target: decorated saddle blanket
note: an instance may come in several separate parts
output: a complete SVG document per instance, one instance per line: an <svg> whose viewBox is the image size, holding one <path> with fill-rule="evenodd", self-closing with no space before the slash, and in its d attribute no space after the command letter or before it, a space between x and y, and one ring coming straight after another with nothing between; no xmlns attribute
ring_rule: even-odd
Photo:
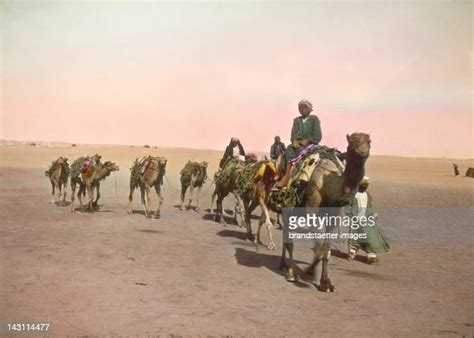
<svg viewBox="0 0 474 338"><path fill-rule="evenodd" d="M302 180L307 181L309 180L316 167L321 166L325 169L336 173L339 175L343 174L345 166L339 158L339 152L335 149L324 146L310 144L301 150L298 156L289 161L290 164L294 164L290 173L291 181L293 182Z"/></svg>
<svg viewBox="0 0 474 338"><path fill-rule="evenodd" d="M88 158L86 159L82 162L81 171L80 169L81 173L85 173L88 170L92 163L92 160Z"/></svg>

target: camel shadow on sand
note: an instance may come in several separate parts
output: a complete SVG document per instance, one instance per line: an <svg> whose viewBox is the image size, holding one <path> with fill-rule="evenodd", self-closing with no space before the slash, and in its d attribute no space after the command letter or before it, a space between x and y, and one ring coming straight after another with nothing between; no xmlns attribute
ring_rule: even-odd
<svg viewBox="0 0 474 338"><path fill-rule="evenodd" d="M280 256L266 254L261 251L251 250L247 250L243 248L235 248L235 257L239 265L245 266L251 268L259 268L263 267L276 274L280 276L284 280L286 274L286 270L279 270L280 260ZM305 288L312 287L303 280L298 281L293 283L297 287ZM296 273L300 276L305 276L304 272L297 266ZM309 264L299 260L295 260L295 264Z"/></svg>
<svg viewBox="0 0 474 338"><path fill-rule="evenodd" d="M146 218L144 210L134 209L132 209L132 211L130 215L140 215ZM149 216L149 219L156 219L155 216L155 211L150 211L148 212Z"/></svg>
<svg viewBox="0 0 474 338"><path fill-rule="evenodd" d="M195 206L191 205L189 208L186 206L185 210L180 210L181 205L179 204L177 204L173 206L174 208L179 210L180 211L193 211L200 214L201 210L198 209L197 206Z"/></svg>
<svg viewBox="0 0 474 338"><path fill-rule="evenodd" d="M234 225L238 226L238 225L234 217L233 216L223 215L222 214L223 221L224 219L225 224L222 224L222 226L230 225ZM206 212L202 217L203 220L208 221L212 221L218 224L220 224L214 221L215 214L214 213Z"/></svg>
<svg viewBox="0 0 474 338"><path fill-rule="evenodd" d="M108 209L102 209L102 207L103 206L99 205L94 208L93 213L112 213L116 213L116 211ZM92 214L92 212L89 210L83 207L84 208L79 207L75 207L74 210L76 213L87 214Z"/></svg>

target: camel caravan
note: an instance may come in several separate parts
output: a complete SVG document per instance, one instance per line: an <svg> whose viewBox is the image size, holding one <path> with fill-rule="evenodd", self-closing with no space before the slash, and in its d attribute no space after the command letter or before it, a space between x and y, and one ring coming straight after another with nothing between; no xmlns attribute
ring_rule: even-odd
<svg viewBox="0 0 474 338"><path fill-rule="evenodd" d="M216 208L213 216L215 221L225 225L223 206L223 200L229 195L233 195L236 201L234 215L237 225L245 226L247 240L255 244L256 248L262 244L260 237L261 228L264 224L268 234L268 243L264 246L269 250L276 250L277 246L273 238L274 225L270 216L270 211L276 212L277 218L285 208L305 208L318 214L322 209L342 210L353 203L358 194L364 194L365 189L359 190L360 184L365 174L365 164L369 156L371 143L370 136L364 133L353 133L347 136L347 150L343 152L319 144L321 140L321 133L319 120L315 115L311 115L312 104L303 99L298 106L301 116L294 119L291 135L291 144L286 148L277 136L271 150L271 161L266 158L259 160L255 154L246 154L242 145L236 137L232 138L224 153L213 179L213 189L210 213L214 211L213 206L216 199ZM97 210L100 193L100 182L120 168L114 163L109 161L102 163L100 154L95 156L80 157L69 167L66 157L57 159L45 173L52 183L53 203L64 204L66 196L66 187L69 177L71 184L71 211L74 212L75 188L79 185L77 196L82 208L90 212ZM133 193L136 188L140 188L141 202L145 218L160 218L161 208L163 203L162 188L166 172L167 158L149 155L135 160L130 169L130 187L128 213L132 214ZM180 172L180 211L192 209L193 198L195 202L194 211L200 212L201 208L199 200L201 191L207 180L208 162L188 161ZM306 276L312 276L314 285L321 291L331 292L335 289L329 278L328 263L331 250L331 240L326 239L314 241L314 255L311 263L305 271ZM293 254L294 250L294 242L283 241L280 268L286 270L286 279L291 283L299 280ZM256 234L253 233L251 224L252 212L259 206L261 213ZM153 187L158 198L158 205L154 214L150 210L150 195ZM315 273L317 265L321 266L321 274L317 277ZM375 253L371 253L371 263L376 262ZM87 194L88 199L84 206L82 199Z"/></svg>

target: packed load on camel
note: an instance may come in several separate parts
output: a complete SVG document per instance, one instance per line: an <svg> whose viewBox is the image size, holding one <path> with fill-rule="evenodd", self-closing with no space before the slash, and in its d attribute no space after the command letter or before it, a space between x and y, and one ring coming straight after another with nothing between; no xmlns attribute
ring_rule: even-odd
<svg viewBox="0 0 474 338"><path fill-rule="evenodd" d="M76 186L79 185L77 196L79 200L81 209L85 208L81 199L87 194L88 196L88 202L85 209L93 213L98 207L98 201L100 198L100 181L105 180L112 172L120 170L119 169L118 165L111 161L101 162L101 155L96 154L92 156L78 157L71 166L71 187L72 191L71 200L71 212L75 212L74 202ZM94 197L94 191L95 193L95 200Z"/></svg>
<svg viewBox="0 0 474 338"><path fill-rule="evenodd" d="M52 186L52 204L60 204L64 206L67 193L67 187L68 179L70 174L70 170L67 158L59 157L58 159L52 162L49 168L45 172L45 176L49 178Z"/></svg>
<svg viewBox="0 0 474 338"><path fill-rule="evenodd" d="M217 205L215 219L217 222L224 223L222 215L222 203L224 198L230 193L234 194L240 207L238 210L242 213L241 216L245 221L247 232L247 239L253 241L257 244L261 244L260 239L260 229L262 224L266 225L268 231L269 239L268 249L273 250L276 248L272 235L272 230L273 226L266 203L268 195L275 181L276 173L276 169L274 163L270 161L259 161L255 162L251 161L245 162L235 159L229 159L215 178L215 190L213 195L217 195ZM251 212L259 205L262 210L262 216L259 225L256 239L253 235L251 227Z"/></svg>
<svg viewBox="0 0 474 338"><path fill-rule="evenodd" d="M202 161L204 162L188 161L185 166L180 172L181 190L181 201L180 210L190 209L192 202L193 196L193 192L194 188L197 188L196 205L196 211L200 211L199 204L199 198L201 191L202 187L207 179L207 172L208 162ZM188 188L190 189L189 194L189 201L187 206L185 206L185 198L186 192Z"/></svg>
<svg viewBox="0 0 474 338"><path fill-rule="evenodd" d="M141 201L144 209L145 217L147 218L151 217L149 210L151 188L154 187L158 198L158 206L155 214L155 218L160 218L160 211L163 200L161 193L161 188L166 170L167 159L163 157L153 157L150 155L135 160L130 169L131 172L130 177L130 187L129 200L128 213L132 214L133 191L138 187L140 188L141 196Z"/></svg>

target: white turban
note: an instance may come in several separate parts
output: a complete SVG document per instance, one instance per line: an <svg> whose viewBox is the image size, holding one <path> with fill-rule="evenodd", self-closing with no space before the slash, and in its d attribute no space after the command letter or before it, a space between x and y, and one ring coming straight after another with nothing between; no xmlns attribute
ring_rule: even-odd
<svg viewBox="0 0 474 338"><path fill-rule="evenodd" d="M308 100L304 99L300 101L298 105L299 109L300 109L304 106L306 106L312 109L313 109L313 106Z"/></svg>

